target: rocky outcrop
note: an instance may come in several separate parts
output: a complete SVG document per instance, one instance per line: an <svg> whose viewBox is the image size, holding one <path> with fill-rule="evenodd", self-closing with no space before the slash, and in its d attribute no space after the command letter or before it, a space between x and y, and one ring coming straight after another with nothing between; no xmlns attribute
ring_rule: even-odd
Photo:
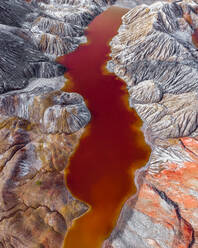
<svg viewBox="0 0 198 248"><path fill-rule="evenodd" d="M156 0L117 0L115 3L115 5L120 6L121 8L125 7L123 8L129 8L127 9L133 8L138 5L145 4L151 4L158 1Z"/></svg>
<svg viewBox="0 0 198 248"><path fill-rule="evenodd" d="M6 92L12 90L25 88L28 84L30 79L34 77L41 78L46 78L55 77L63 75L65 69L60 65L55 62L56 57L69 53L76 49L81 42L85 41L84 30L92 19L100 13L101 13L106 5L114 1L95 1L91 0L83 1L65 1L52 0L46 1L34 0L27 2L23 0L14 0L12 1L6 0L1 3L0 10L1 14L0 19L0 93Z"/></svg>
<svg viewBox="0 0 198 248"><path fill-rule="evenodd" d="M0 200L0 241L1 247L60 247L63 241L66 230L71 224L72 219L80 215L87 210L86 206L73 198L65 187L63 170L71 154L78 142L82 131L76 133L69 136L63 133L44 135L39 128L35 127L29 122L19 118L12 117L1 121L0 138L1 142L0 151Z"/></svg>
<svg viewBox="0 0 198 248"><path fill-rule="evenodd" d="M185 21L184 15L190 10L196 23L196 4L178 4L174 3L170 4L160 3L155 3L151 7L143 6L135 8L126 14L123 19L123 25L120 29L119 35L115 37L112 43L112 60L109 66L112 67L116 74L123 78L127 83L130 95L130 104L134 106L144 122L150 135L154 139L160 136L162 138L172 138L186 136L191 134L197 129L196 116L197 118L196 109L197 99L196 95L197 87L197 58L198 54L195 46L192 41L193 27ZM190 95L192 101L187 101ZM188 120L185 123L184 119Z"/></svg>
<svg viewBox="0 0 198 248"><path fill-rule="evenodd" d="M143 128L146 140L152 146L152 154L146 167L136 173L136 180L139 191L137 195L128 200L123 209L117 225L109 239L105 242L104 247L121 248L159 248L198 247L198 229L196 221L197 217L198 195L197 180L197 139L198 135L197 110L198 98L197 94L198 84L197 76L198 68L197 34L198 22L198 5L196 1L177 1L173 2L158 2L149 6L141 5L129 11L123 18L123 23L119 30L119 34L111 41L112 53L112 58L107 67L127 82L130 106L134 107L144 123Z"/></svg>
<svg viewBox="0 0 198 248"><path fill-rule="evenodd" d="M83 132L83 127L90 121L90 114L85 104L83 99L79 94L63 92L59 90L54 90L58 85L57 81L65 80L62 77L50 79L36 79L24 90L6 93L0 95L0 182L0 241L1 247L15 247L19 248L36 247L61 247L66 231L71 225L73 219L78 217L84 213L88 209L86 205L73 198L65 187L64 170L69 160L69 158L75 149ZM45 85L47 82L51 87Z"/></svg>
<svg viewBox="0 0 198 248"><path fill-rule="evenodd" d="M79 94L75 93L70 93L58 91L54 91L51 87L43 86L45 87L36 87L31 91L19 92L4 94L0 96L0 116L1 120L8 117L18 117L28 121L34 125L39 127L43 133L63 133L70 134L75 132L84 127L89 122L91 117L90 113L85 104L83 98Z"/></svg>

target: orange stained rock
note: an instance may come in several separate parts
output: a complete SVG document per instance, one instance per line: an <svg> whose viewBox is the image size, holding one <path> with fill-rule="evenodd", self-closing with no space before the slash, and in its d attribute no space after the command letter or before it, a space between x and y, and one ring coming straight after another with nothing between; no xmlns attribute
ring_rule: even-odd
<svg viewBox="0 0 198 248"><path fill-rule="evenodd" d="M147 184L143 184L141 188L137 203L136 202L135 208L147 215L153 218L157 221L161 221L163 223L175 224L175 212L171 212L161 206L161 202L162 202L161 198L155 193L153 189L150 188ZM170 228L170 226L167 227Z"/></svg>
<svg viewBox="0 0 198 248"><path fill-rule="evenodd" d="M146 178L153 186L157 184L157 188L167 193L167 196L179 205L181 214L190 224L193 219L193 214L197 212L198 202L197 196L192 193L198 191L198 178L197 174L198 162L198 158L197 161L180 163L174 172L171 167L160 172L161 175L160 180L157 177L148 175ZM153 203L152 206L156 206ZM198 226L196 223L196 229ZM160 209L159 213L162 211Z"/></svg>
<svg viewBox="0 0 198 248"><path fill-rule="evenodd" d="M192 25L193 23L192 18L189 13L184 13L183 17L189 25Z"/></svg>
<svg viewBox="0 0 198 248"><path fill-rule="evenodd" d="M192 41L195 46L198 47L198 28L195 28L193 33L192 36ZM193 25L193 21L192 18L189 13L184 13L183 17L189 25Z"/></svg>
<svg viewBox="0 0 198 248"><path fill-rule="evenodd" d="M198 153L198 140L194 138L189 137L185 137L180 139L182 143L183 147L184 145L185 150L187 150L190 156L196 159L197 159Z"/></svg>
<svg viewBox="0 0 198 248"><path fill-rule="evenodd" d="M196 234L198 231L198 224L196 220L197 216L198 200L197 192L198 190L198 176L197 172L198 166L198 154L197 156L198 140L196 136L195 138L189 137L180 138L180 144L184 151L184 153L187 153L192 161L186 161L175 163L167 163L166 169L162 170L159 174L154 175L146 174L145 181L142 186L140 191L138 200L136 203L135 208L145 214L151 217L153 222L160 223L167 227L166 223L170 224L169 228L175 229L179 228L182 235L181 240L177 240L171 247L175 248L182 247L188 247L188 244L192 241L193 229ZM164 200L154 191L152 193L152 189L149 185L156 187L160 191L166 193L166 196L177 204L179 208L180 217L179 219L173 206L170 207L167 202L167 207L163 204L166 204Z"/></svg>
<svg viewBox="0 0 198 248"><path fill-rule="evenodd" d="M194 45L198 48L198 28L194 29L194 31L192 35L192 41ZM183 17L189 25L193 25L193 21L192 18L189 13L184 13Z"/></svg>
<svg viewBox="0 0 198 248"><path fill-rule="evenodd" d="M147 239L147 243L153 247L154 248L161 248L161 247L156 241L151 239Z"/></svg>
<svg viewBox="0 0 198 248"><path fill-rule="evenodd" d="M92 115L92 119L84 134L76 151L73 155L70 161L69 167L66 171L66 182L67 186L75 197L89 204L90 210L87 214L76 220L66 236L64 248L101 248L103 242L111 232L117 221L121 208L128 197L136 192L134 181L135 170L146 164L150 154L150 148L145 143L143 134L140 130L142 123L133 109L129 108L128 103L128 96L125 83L114 75L104 70L104 65L109 58L110 48L108 44L112 37L116 35L118 29L121 23L121 18L128 10L115 7L111 7L95 19L89 26L87 33L88 43L80 46L76 51L59 59L68 69L66 76L69 80L66 84L65 91L72 91L80 93L86 100Z"/></svg>
<svg viewBox="0 0 198 248"><path fill-rule="evenodd" d="M161 176L160 178L153 175L147 174L144 182L141 187L138 199L135 205L135 209L139 211L152 218L152 223L159 223L165 227L165 228L172 229L173 232L179 232L179 240L178 237L174 239L174 242L167 240L167 247L178 248L178 247L183 248L189 247L190 242L193 238L194 231L198 230L198 225L195 216L197 216L198 199L196 196L192 195L191 190L198 191L198 179L196 176L196 172L198 167L197 162L186 162L184 161L183 165L179 163L174 173L173 169L176 164L172 167L170 163L167 169L160 172ZM175 203L179 208L179 216L173 205L161 198L159 194L153 190L153 187L157 188L160 191L165 193L167 197ZM167 173L170 169L171 174L167 178ZM193 180L191 185L189 184L189 180ZM180 176L178 178L178 171Z"/></svg>

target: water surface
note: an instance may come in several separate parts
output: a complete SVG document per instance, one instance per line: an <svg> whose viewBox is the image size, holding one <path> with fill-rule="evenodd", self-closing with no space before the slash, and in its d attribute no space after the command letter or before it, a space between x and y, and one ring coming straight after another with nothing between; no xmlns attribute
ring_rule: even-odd
<svg viewBox="0 0 198 248"><path fill-rule="evenodd" d="M145 143L143 134L140 129L142 124L134 110L129 108L128 103L128 96L125 83L114 75L104 70L104 65L109 58L110 48L108 44L112 37L116 35L118 29L121 23L121 18L128 10L115 7L111 7L96 18L89 26L87 33L88 43L80 46L76 51L59 59L69 69L65 76L70 79L66 84L65 90L80 93L86 100L89 109L92 115L91 121L81 139L79 146L71 158L69 166L65 173L66 182L67 186L75 197L90 205L90 211L75 221L73 225L70 229L65 239L64 248L100 248L103 242L109 235L116 223L122 206L127 198L136 192L136 188L134 184L134 174L137 169L146 164L148 160L150 152L150 148Z"/></svg>

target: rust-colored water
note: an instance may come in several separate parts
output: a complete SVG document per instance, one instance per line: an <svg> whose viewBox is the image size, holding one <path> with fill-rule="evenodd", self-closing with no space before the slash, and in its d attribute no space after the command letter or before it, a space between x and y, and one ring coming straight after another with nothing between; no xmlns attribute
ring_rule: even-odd
<svg viewBox="0 0 198 248"><path fill-rule="evenodd" d="M76 220L66 236L64 246L66 248L100 248L103 242L108 236L115 225L122 206L125 201L130 195L135 193L136 189L134 183L134 171L147 163L150 152L150 148L146 144L140 128L142 124L136 113L128 107L128 96L124 82L120 80L113 74L108 73L104 71L104 64L109 59L108 55L110 51L108 43L112 37L116 34L121 22L121 17L128 10L115 7L111 7L95 19L89 26L87 33L88 43L79 47L76 51L64 57L60 58L60 62L69 69L65 76L71 80L66 84L65 90L77 92L81 94L86 100L92 115L92 119L83 136L77 149L73 155L70 161L69 167L66 171L66 182L67 186L75 197L87 203L91 206L90 211L83 216Z"/></svg>
<svg viewBox="0 0 198 248"><path fill-rule="evenodd" d="M194 45L198 48L198 28L196 29L195 29L192 35L192 41Z"/></svg>

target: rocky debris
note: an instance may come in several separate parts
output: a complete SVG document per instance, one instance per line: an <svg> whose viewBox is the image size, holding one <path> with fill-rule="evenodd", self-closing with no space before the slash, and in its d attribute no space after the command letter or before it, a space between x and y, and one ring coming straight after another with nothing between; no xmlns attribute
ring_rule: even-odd
<svg viewBox="0 0 198 248"><path fill-rule="evenodd" d="M158 1L159 0L117 0L115 3L115 5L126 8L133 8L137 6L137 5L146 4L151 4Z"/></svg>
<svg viewBox="0 0 198 248"><path fill-rule="evenodd" d="M12 0L3 0L5 1L1 1L0 12L1 14L0 19L0 23L3 24L10 26L18 27L22 27L22 25L25 21L28 14L33 15L34 13L34 8L28 3L26 1L16 0L10 1Z"/></svg>
<svg viewBox="0 0 198 248"><path fill-rule="evenodd" d="M69 193L65 187L63 170L69 158L79 141L82 130L70 135L64 133L50 134L43 134L40 129L29 122L20 118L10 117L0 122L0 182L0 239L1 247L15 247L19 248L36 247L61 247L67 229L71 224L72 219L79 216L87 210L87 207L82 203L74 199Z"/></svg>
<svg viewBox="0 0 198 248"><path fill-rule="evenodd" d="M61 56L74 50L85 40L84 31L87 26L93 18L102 12L105 6L112 1L96 1L92 0L86 1L66 1L50 0L48 1L34 0L27 2L23 0L5 0L1 2L0 10L1 14L0 19L0 94L12 90L25 88L28 84L30 79L34 77L39 78L47 78L61 76L65 70L63 66L57 64L55 60L57 56Z"/></svg>
<svg viewBox="0 0 198 248"><path fill-rule="evenodd" d="M127 83L129 94L129 100L130 106L135 108L144 123L143 130L147 141L152 147L151 157L145 168L136 172L136 182L139 194L130 198L124 206L116 227L109 238L104 244L103 248L197 248L198 244L197 208L198 204L198 181L197 174L198 150L197 96L198 82L197 78L198 62L197 40L198 16L198 5L196 1L185 1L159 2L149 5L142 5L130 10L123 18L123 22L118 33L111 42L112 52L112 59L107 66Z"/></svg>
<svg viewBox="0 0 198 248"><path fill-rule="evenodd" d="M30 91L10 93L0 95L0 116L1 120L8 117L18 117L28 121L34 125L39 126L43 133L65 133L70 134L84 127L89 122L91 117L90 113L85 104L83 98L79 94L75 93L70 93L58 91L54 91L51 87L43 86L45 87L37 87Z"/></svg>
<svg viewBox="0 0 198 248"><path fill-rule="evenodd" d="M0 95L0 187L0 247L15 247L20 248L47 247L52 248L57 247L61 247L67 230L71 225L73 219L78 217L87 211L88 207L83 203L73 198L65 187L64 170L69 160L69 158L75 149L84 130L83 127L90 121L90 113L85 104L84 100L79 94L63 92L56 89L62 87L65 81L64 77L32 79L26 89L9 92Z"/></svg>
<svg viewBox="0 0 198 248"><path fill-rule="evenodd" d="M7 50L0 50L5 56L0 58L4 63L6 58L9 65L10 80L9 84L5 84L2 91L8 91L12 89L19 89L23 86L16 80L23 77L20 70L21 65L28 60L32 62L25 68L24 73L31 75L30 80L23 85L29 85L23 90L17 90L6 93L0 95L0 183L0 247L15 247L19 248L48 247L61 247L67 230L71 225L73 219L78 217L87 211L88 207L84 204L73 198L65 187L64 170L71 155L78 143L84 127L90 120L90 113L85 104L83 99L79 94L63 92L59 90L64 84L66 79L62 76L63 72L61 68L58 72L59 65L54 62L45 62L45 56L31 45L31 40L26 32L23 32L17 28L10 27L8 28L3 25L1 31L7 35L0 38L5 46ZM6 68L1 67L0 77L7 79ZM44 78L46 74L51 74L52 78ZM9 58L7 51L14 56ZM16 68L16 74L13 74L13 68ZM38 78L33 78L37 72ZM5 37L11 38L9 43L9 39L5 40ZM17 41L13 44L12 38ZM31 50L33 56L29 57ZM40 61L37 62L38 57Z"/></svg>
<svg viewBox="0 0 198 248"><path fill-rule="evenodd" d="M192 41L192 35L198 22L196 11L197 6L195 2L190 2L186 4L182 2L166 3L159 2L150 6L143 5L135 8L128 12L123 18L123 24L120 28L119 33L112 41L112 60L109 64L116 74L126 81L130 95L130 105L134 106L140 116L145 123L145 127L154 139L159 137L166 138L173 138L191 135L197 128L197 112L196 114L198 81L197 75L198 65L197 59L198 55L197 49ZM194 25L190 25L185 19L185 13L191 14L194 21Z"/></svg>
<svg viewBox="0 0 198 248"><path fill-rule="evenodd" d="M0 95L0 207L0 241L1 247L15 247L19 248L36 247L61 247L66 231L71 225L73 219L78 217L84 213L88 208L85 204L73 198L65 187L64 170L68 162L69 158L75 149L83 132L83 127L90 121L90 113L86 106L82 97L76 93L69 93L56 90L57 86L57 80L63 83L66 80L60 77L49 79L39 79L33 80L29 86L24 90L5 93ZM45 86L46 82L52 87Z"/></svg>

